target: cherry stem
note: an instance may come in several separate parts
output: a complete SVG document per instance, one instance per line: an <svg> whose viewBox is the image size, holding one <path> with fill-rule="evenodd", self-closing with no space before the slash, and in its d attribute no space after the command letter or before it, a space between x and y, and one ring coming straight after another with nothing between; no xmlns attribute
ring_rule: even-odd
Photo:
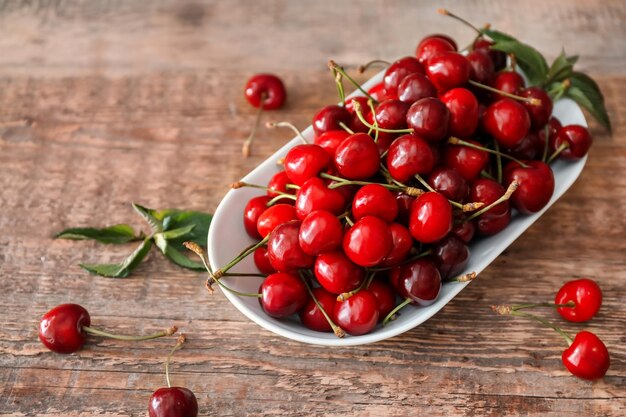
<svg viewBox="0 0 626 417"><path fill-rule="evenodd" d="M269 239L270 235L269 234L260 241L252 245L245 249L225 266L216 270L211 276L217 281L223 276L223 274L229 270L246 257L252 253L257 249L262 246L266 244Z"/></svg>
<svg viewBox="0 0 626 417"><path fill-rule="evenodd" d="M500 183L502 182L502 159L501 155L498 141L494 138L494 150L497 152L496 156L497 176L497 182Z"/></svg>
<svg viewBox="0 0 626 417"><path fill-rule="evenodd" d="M373 101L373 102L378 103L369 93L362 88L362 86L346 73L344 69L331 59L328 63L328 67L332 69L333 69L339 73L349 81L361 92L367 97Z"/></svg>
<svg viewBox="0 0 626 417"><path fill-rule="evenodd" d="M392 310L385 318L382 323L382 326L386 326L388 322L396 319L396 314L403 308L407 305L411 303L413 301L409 298L406 298L406 299Z"/></svg>
<svg viewBox="0 0 626 417"><path fill-rule="evenodd" d="M177 327L173 326L169 328L159 332L153 334L142 336L131 336L114 334L101 330L86 326L83 326L82 329L87 333L91 335L99 336L117 340L128 341L142 341L149 340L172 335L178 330Z"/></svg>
<svg viewBox="0 0 626 417"><path fill-rule="evenodd" d="M357 72L361 74L363 73L372 66L375 65L381 65L384 67L391 65L391 63L385 60L379 59L374 59L363 65L361 65L357 68Z"/></svg>
<svg viewBox="0 0 626 417"><path fill-rule="evenodd" d="M437 10L438 13L443 15L448 16L464 24L473 30L477 32L479 36L483 33L482 32L472 24L468 21L463 18L452 13L446 9L445 8L441 8Z"/></svg>
<svg viewBox="0 0 626 417"><path fill-rule="evenodd" d="M337 90L339 96L340 102L341 102L344 107L345 105L345 92L343 84L343 75L339 72L333 67L329 67L332 71Z"/></svg>
<svg viewBox="0 0 626 417"><path fill-rule="evenodd" d="M284 121L282 122L270 122L266 123L266 127L271 128L278 128L276 127L288 128L292 130L301 140L304 144L308 144L308 142L299 129L295 127L292 123Z"/></svg>
<svg viewBox="0 0 626 417"><path fill-rule="evenodd" d="M375 110L374 103L370 100L368 100L367 103L371 113L373 115L374 127L375 127L374 132L374 142L378 144L379 132L379 127L378 122L375 116L376 115ZM367 134L371 134L372 130L371 127Z"/></svg>
<svg viewBox="0 0 626 417"><path fill-rule="evenodd" d="M525 168L529 167L525 163L507 154L494 150L478 145L473 144L464 140L451 136L447 142L453 145L460 145L487 152L495 155L499 155L513 161Z"/></svg>
<svg viewBox="0 0 626 417"><path fill-rule="evenodd" d="M516 311L529 308L542 307L566 308L575 308L576 304L572 299L570 301L564 304L546 303L548 302L540 303L532 303L526 304L512 305L511 308L514 311Z"/></svg>
<svg viewBox="0 0 626 417"><path fill-rule="evenodd" d="M497 181L497 179L491 175L491 174L484 170L482 170L480 174L481 176L481 177L489 179L496 181Z"/></svg>
<svg viewBox="0 0 626 417"><path fill-rule="evenodd" d="M453 206L460 209L464 212L469 212L474 211L484 206L484 203L479 202L475 202L464 204L448 199L448 202ZM418 173L414 177L428 190L432 192L438 192L433 188L432 188Z"/></svg>
<svg viewBox="0 0 626 417"><path fill-rule="evenodd" d="M563 142L548 159L547 163L549 164L563 151L568 148L569 148L569 143L567 142Z"/></svg>
<svg viewBox="0 0 626 417"><path fill-rule="evenodd" d="M469 80L468 83L479 88L495 93L497 93L501 95L512 99L529 103L529 104L538 106L542 104L540 99L528 97L523 97L509 93L475 81L473 80Z"/></svg>
<svg viewBox="0 0 626 417"><path fill-rule="evenodd" d="M354 226L354 221L352 221L352 219L348 216L350 215L345 215L344 219L346 222L350 227Z"/></svg>
<svg viewBox="0 0 626 417"><path fill-rule="evenodd" d="M460 282L460 283L473 281L477 276L477 273L472 271L472 272L460 275L450 279L445 280L445 282Z"/></svg>
<svg viewBox="0 0 626 417"><path fill-rule="evenodd" d="M266 203L266 206L269 207L276 203L278 201L282 199L290 199L294 201L296 200L296 196L290 194L280 193L280 194L276 196Z"/></svg>
<svg viewBox="0 0 626 417"><path fill-rule="evenodd" d="M368 288L372 281L376 273L376 271L369 270L371 271L371 272L367 279L364 279L362 283L355 289L351 291L343 293L337 296L337 301L344 301L346 300L360 291L365 288Z"/></svg>
<svg viewBox="0 0 626 417"><path fill-rule="evenodd" d="M425 257L431 254L432 250L429 249L416 255L412 257L408 258L396 265L385 267L372 268L368 268L369 271L376 272L384 271L392 269L398 266L406 264L418 259Z"/></svg>
<svg viewBox="0 0 626 417"><path fill-rule="evenodd" d="M257 131L260 124L261 116L264 110L262 104L258 110L256 115L255 122L252 129L250 134L244 142L242 146L242 155L247 158L250 154L250 150L252 143ZM264 100L264 97L261 98Z"/></svg>
<svg viewBox="0 0 626 417"><path fill-rule="evenodd" d="M185 342L186 338L184 334L180 334L180 335L177 340L175 345L170 351L167 357L165 364L165 371L166 381L168 388L171 388L171 384L169 374L169 366L171 359L171 358L175 351L181 348Z"/></svg>
<svg viewBox="0 0 626 417"><path fill-rule="evenodd" d="M327 173L322 172L319 177L330 179L336 181L336 182L328 186L329 189L334 189L342 186L353 185L369 185L373 184L382 186L390 190L397 191L401 191L406 194L415 197L420 195L424 193L424 191L418 188L414 187L402 186L391 184L380 183L364 181L360 181L350 180L332 175Z"/></svg>
<svg viewBox="0 0 626 417"><path fill-rule="evenodd" d="M544 128L544 147L541 161L545 163L548 155L549 143L549 137L550 127L549 123L547 123Z"/></svg>
<svg viewBox="0 0 626 417"><path fill-rule="evenodd" d="M297 190L301 188L301 187L295 184L294 184L289 183L285 185L285 188L289 189L293 189Z"/></svg>
<svg viewBox="0 0 626 417"><path fill-rule="evenodd" d="M308 282L300 270L300 277L305 285L309 294L313 300L317 307L323 315L331 327L335 335L339 338L343 338L345 335L345 331L340 327L334 323L325 310L322 305L318 301L310 287Z"/></svg>
<svg viewBox="0 0 626 417"><path fill-rule="evenodd" d="M506 191L502 196L492 203L484 207L478 211L474 213L465 219L466 222L471 220L479 216L488 211L492 208L508 200L518 187L519 185L518 181L513 181L508 187Z"/></svg>
<svg viewBox="0 0 626 417"><path fill-rule="evenodd" d="M272 189L270 189L266 186L255 184L249 183L242 181L233 182L230 186L231 189L237 189L245 187L255 188L273 192L274 193L281 195L288 196L293 196L292 194L286 193L278 190ZM296 185L294 184L286 184L289 185Z"/></svg>
<svg viewBox="0 0 626 417"><path fill-rule="evenodd" d="M361 112L361 105L356 101L352 100L354 111L357 116L362 123L367 127L375 131L390 133L412 133L415 131L412 129L390 129L380 128L376 126L371 124L366 120Z"/></svg>
<svg viewBox="0 0 626 417"><path fill-rule="evenodd" d="M350 134L354 134L354 131L348 127L348 126L344 124L346 123L340 122L338 123L341 128Z"/></svg>
<svg viewBox="0 0 626 417"><path fill-rule="evenodd" d="M559 100L571 86L571 82L570 79L566 79L560 83L554 88L551 89L547 91L548 95L552 98L553 102L555 102Z"/></svg>
<svg viewBox="0 0 626 417"><path fill-rule="evenodd" d="M573 340L571 336L556 326L545 319L535 315L521 311L514 310L512 306L498 305L492 306L492 310L498 314L503 315L522 316L536 321L540 323L544 326L552 329L561 335L567 342L570 347L573 342Z"/></svg>

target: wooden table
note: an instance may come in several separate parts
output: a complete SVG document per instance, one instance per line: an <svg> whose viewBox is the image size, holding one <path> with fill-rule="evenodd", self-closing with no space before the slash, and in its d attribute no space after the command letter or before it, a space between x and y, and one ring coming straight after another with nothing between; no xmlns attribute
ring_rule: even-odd
<svg viewBox="0 0 626 417"><path fill-rule="evenodd" d="M393 59L410 53L424 34L444 31L465 44L474 36L466 27L435 13L436 5L404 1L381 2L289 1L29 1L0 1L0 414L16 416L145 415L149 395L164 383L163 362L173 338L133 344L98 339L74 355L52 354L38 342L35 327L42 313L61 302L76 302L88 307L94 324L125 333L147 333L175 323L189 336L187 346L176 354L172 367L174 383L194 390L203 416L276 415L374 416L439 415L626 416L626 256L626 47L626 3L620 0L600 1L449 2L448 7L479 25L487 22L536 46L552 60L564 45L569 53L582 55L578 66L592 74L603 88L614 126L612 137L592 122L595 143L585 170L572 189L465 290L430 321L398 337L372 345L348 348L327 348L305 345L278 337L250 322L219 293L209 297L203 287L203 276L171 265L155 251L128 279L108 279L88 275L76 265L80 262L112 262L123 258L132 247L54 240L50 237L64 227L128 222L141 228L129 202L158 208L175 207L212 212L232 183L290 139L291 132L261 130L252 158L242 159L239 150L256 114L241 95L244 82L253 72L275 72L285 80L290 94L286 108L266 120L288 120L304 128L318 107L337 100L326 62L331 57L351 70L373 58ZM570 332L590 328L604 340L613 357L605 380L589 383L570 376L559 359L565 345L556 334L525 320L494 316L489 308L493 303L550 300L562 282L585 275L599 280L606 296L599 316L586 325L563 324Z"/></svg>

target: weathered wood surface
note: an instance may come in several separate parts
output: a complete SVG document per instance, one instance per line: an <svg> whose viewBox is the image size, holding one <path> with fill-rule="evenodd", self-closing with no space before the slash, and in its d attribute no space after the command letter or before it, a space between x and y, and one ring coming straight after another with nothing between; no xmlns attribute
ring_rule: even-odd
<svg viewBox="0 0 626 417"><path fill-rule="evenodd" d="M94 324L128 333L152 331L176 323L188 334L188 345L176 355L172 369L174 383L191 388L198 396L202 415L307 415L626 416L626 256L626 47L626 3L620 1L445 2L447 7L479 24L489 22L532 43L552 59L564 44L568 52L581 54L580 67L593 73L604 90L615 130L611 137L593 124L596 141L585 170L572 189L473 283L431 320L399 337L368 346L338 349L307 346L277 337L247 320L219 294L207 297L200 275L180 270L154 254L127 280L92 278L76 266L79 261L102 262L119 260L129 249L81 242L55 241L49 237L64 227L134 221L130 201L153 207L177 207L210 211L216 208L229 183L241 177L291 137L287 131L263 131L252 158L242 159L238 151L255 115L240 93L246 78L255 72L270 71L281 74L289 88L287 109L271 116L304 127L317 107L337 99L325 63L330 57L351 68L375 57L390 59L411 53L419 37L432 31L450 33L463 44L471 39L471 31L434 13L439 5L402 1L377 2L291 1L36 1L0 0L0 310L0 414L19 416L145 415L150 392L164 384L163 361L172 339L133 345L111 341L94 342L77 354L66 356L48 353L35 338L38 316L57 303L73 301L89 307ZM606 294L600 315L587 325L565 324L566 330L592 329L608 344L613 366L603 380L592 384L569 376L559 360L564 345L555 334L526 321L495 317L488 309L492 303L550 299L562 281L583 275L598 279Z"/></svg>

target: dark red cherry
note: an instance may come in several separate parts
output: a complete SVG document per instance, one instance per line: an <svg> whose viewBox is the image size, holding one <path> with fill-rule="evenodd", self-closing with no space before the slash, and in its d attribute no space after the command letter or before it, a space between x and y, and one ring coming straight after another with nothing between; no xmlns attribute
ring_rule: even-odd
<svg viewBox="0 0 626 417"><path fill-rule="evenodd" d="M337 147L351 134L343 130L334 130L332 131L328 131L315 138L314 143L318 145L324 149L333 160Z"/></svg>
<svg viewBox="0 0 626 417"><path fill-rule="evenodd" d="M534 104L526 102L522 102L526 109L530 117L532 129L538 129L543 128L549 120L552 114L553 106L552 100L545 90L539 87L533 86L522 90L519 95L523 97L536 99L540 101L540 104Z"/></svg>
<svg viewBox="0 0 626 417"><path fill-rule="evenodd" d="M280 78L272 74L257 74L249 79L245 87L245 96L248 102L254 107L258 108L262 106L264 110L274 110L280 108L286 100L286 90Z"/></svg>
<svg viewBox="0 0 626 417"><path fill-rule="evenodd" d="M323 108L314 116L312 124L316 136L318 136L325 132L333 130L342 130L340 123L350 126L352 117L346 108L336 105L330 105Z"/></svg>
<svg viewBox="0 0 626 417"><path fill-rule="evenodd" d="M476 49L468 54L467 58L470 65L470 79L483 84L489 84L495 75L494 63L488 52L482 49Z"/></svg>
<svg viewBox="0 0 626 417"><path fill-rule="evenodd" d="M593 142L592 137L586 127L579 125L568 125L561 128L557 133L551 143L551 149L557 149L566 142L569 145L558 155L567 160L574 160L582 158L586 155Z"/></svg>
<svg viewBox="0 0 626 417"><path fill-rule="evenodd" d="M433 245L432 250L432 258L443 279L451 278L456 276L463 272L469 260L470 252L468 247L465 242L454 234L451 234Z"/></svg>
<svg viewBox="0 0 626 417"><path fill-rule="evenodd" d="M456 44L449 38L438 35L434 35L425 38L417 45L415 54L419 62L426 65L431 57L441 52L448 51L457 51Z"/></svg>
<svg viewBox="0 0 626 417"><path fill-rule="evenodd" d="M466 57L456 52L446 51L438 53L430 58L426 66L426 73L433 84L440 92L444 92L456 87L464 86L468 82L470 74L470 65Z"/></svg>
<svg viewBox="0 0 626 417"><path fill-rule="evenodd" d="M332 160L328 153L322 147L315 144L301 144L295 146L289 150L284 160L284 165L286 173L290 180L295 184L301 186L306 180L315 177L329 166Z"/></svg>
<svg viewBox="0 0 626 417"><path fill-rule="evenodd" d="M509 153L516 158L526 160L531 160L543 154L544 145L538 134L536 132L530 131L518 144L515 148L509 150Z"/></svg>
<svg viewBox="0 0 626 417"><path fill-rule="evenodd" d="M476 225L477 231L483 235L492 235L497 233L504 229L509 224L511 217L511 211L508 201L504 201L482 214L477 218ZM494 202L502 196L506 191L502 185L492 180L484 178L478 178L470 184L470 192L469 201L476 202L482 202L486 206Z"/></svg>
<svg viewBox="0 0 626 417"><path fill-rule="evenodd" d="M395 61L389 66L385 72L383 80L385 90L387 94L393 95L397 95L399 85L406 76L415 73L424 74L424 68L416 58L412 57L404 57Z"/></svg>
<svg viewBox="0 0 626 417"><path fill-rule="evenodd" d="M409 214L411 205L415 198L406 194L403 192L396 192L395 196L398 207L398 212L397 221L404 224L408 224Z"/></svg>
<svg viewBox="0 0 626 417"><path fill-rule="evenodd" d="M530 128L530 118L524 106L517 101L508 98L504 98L493 103L486 110L482 120L482 125L484 130L497 140L499 144L508 149L515 148L519 143L527 134Z"/></svg>
<svg viewBox="0 0 626 417"><path fill-rule="evenodd" d="M413 246L413 239L408 229L400 223L391 223L389 227L392 237L392 248L381 264L383 267L395 266L399 264L407 258Z"/></svg>
<svg viewBox="0 0 626 417"><path fill-rule="evenodd" d="M323 210L331 212L335 215L339 215L343 213L346 206L346 200L339 188L329 189L322 178L312 178L305 182L299 190L297 190L295 207L297 218L301 220L314 211Z"/></svg>
<svg viewBox="0 0 626 417"><path fill-rule="evenodd" d="M554 144L556 134L558 133L562 126L560 122L556 117L552 116L548 122L548 144ZM543 153L544 148L546 139L545 127L537 131L538 136L540 141L540 153ZM556 149L549 148L552 152Z"/></svg>
<svg viewBox="0 0 626 417"><path fill-rule="evenodd" d="M525 167L521 166L519 163L511 161L505 168L504 174L505 184L509 184L514 181L518 182L519 186L510 199L514 207L522 213L529 214L537 212L547 205L553 195L555 184L553 173L549 165L540 161L524 161Z"/></svg>
<svg viewBox="0 0 626 417"><path fill-rule="evenodd" d="M285 170L276 173L272 177L268 183L267 188L268 188L267 193L269 197L275 197L279 195L278 192L282 193L293 194L295 193L293 189L287 189L286 185L292 183Z"/></svg>
<svg viewBox="0 0 626 417"><path fill-rule="evenodd" d="M410 106L409 104L398 100L393 100L389 99L381 102L375 109L375 118L379 128L394 130L405 129L407 125L407 112Z"/></svg>
<svg viewBox="0 0 626 417"><path fill-rule="evenodd" d="M356 264L366 267L370 267L379 264L390 252L393 244L391 232L387 224L382 220L373 216L367 216L360 219L345 233L343 241L343 248L346 255Z"/></svg>
<svg viewBox="0 0 626 417"><path fill-rule="evenodd" d="M562 355L562 361L568 370L574 375L580 378L588 380L595 380L604 377L610 365L610 358L608 350L602 341L593 333L586 331L580 331L575 337L573 342L570 347L565 350Z"/></svg>
<svg viewBox="0 0 626 417"><path fill-rule="evenodd" d="M304 326L312 330L323 332L332 332L332 329L328 321L320 309L311 297L299 314L300 319ZM336 303L337 295L331 293L322 288L314 288L312 291L315 297L322 308L330 317L333 313L334 308Z"/></svg>
<svg viewBox="0 0 626 417"><path fill-rule="evenodd" d="M497 89L509 94L518 95L522 90L526 86L523 77L518 73L514 71L503 71L498 73L497 73L491 84L493 88ZM506 97L496 93L494 96L494 100L498 100Z"/></svg>
<svg viewBox="0 0 626 417"><path fill-rule="evenodd" d="M353 132L357 133L360 132L364 133L368 133L370 128L368 127L361 121L356 113L353 103L353 101L357 101L360 106L360 111L365 118L368 119L370 115L371 111L368 102L369 98L362 96L357 96L346 100L345 107L351 115L352 121L349 126Z"/></svg>
<svg viewBox="0 0 626 417"><path fill-rule="evenodd" d="M483 169L486 167L489 161L489 155L486 151L459 145L453 145L446 148L444 156L444 163L446 167L454 169L459 172L466 181L471 181L478 177ZM467 141L475 145L482 145L475 141L469 140Z"/></svg>
<svg viewBox="0 0 626 417"><path fill-rule="evenodd" d="M80 350L86 340L87 334L82 327L90 327L90 316L86 309L79 305L75 304L61 304L44 314L39 324L39 340L50 350L59 353L72 353Z"/></svg>
<svg viewBox="0 0 626 417"><path fill-rule="evenodd" d="M395 219L398 213L397 203L393 194L387 189L381 185L377 184L369 184L361 187L356 193L352 202L352 214L355 220L359 219L366 216L375 216L389 223Z"/></svg>
<svg viewBox="0 0 626 417"><path fill-rule="evenodd" d="M376 297L379 313L379 317L378 321L380 322L394 309L396 297L393 288L383 280L379 279L374 279L366 289Z"/></svg>
<svg viewBox="0 0 626 417"><path fill-rule="evenodd" d="M196 397L191 390L183 387L167 387L156 390L152 395L149 404L149 417L196 417L198 414L198 405Z"/></svg>
<svg viewBox="0 0 626 417"><path fill-rule="evenodd" d="M561 307L557 308L558 313L565 319L572 322L584 322L589 320L595 316L599 310L602 303L602 291L596 282L590 279L584 278L567 282L560 288L555 297L555 304L566 304L574 301L574 307Z"/></svg>
<svg viewBox="0 0 626 417"><path fill-rule="evenodd" d="M315 259L314 272L319 284L328 291L335 294L340 294L354 290L360 286L365 278L365 270L351 261L344 253L339 251L321 254Z"/></svg>
<svg viewBox="0 0 626 417"><path fill-rule="evenodd" d="M448 109L450 114L448 128L448 134L454 136L462 138L471 136L475 131L478 125L479 115L478 101L472 92L464 88L455 88L448 91L439 98L445 104Z"/></svg>
<svg viewBox="0 0 626 417"><path fill-rule="evenodd" d="M442 284L441 276L434 263L430 260L425 258L421 258L399 267L398 288L402 297L411 299L413 304L424 306L430 305L435 302L440 292Z"/></svg>
<svg viewBox="0 0 626 417"><path fill-rule="evenodd" d="M437 97L437 92L434 86L424 74L420 73L413 73L403 78L398 87L398 99L406 103L411 104L422 98L431 97Z"/></svg>
<svg viewBox="0 0 626 417"><path fill-rule="evenodd" d="M442 239L451 231L453 218L452 208L449 202L442 194L435 192L426 192L416 198L411 207L409 225L409 229L414 239L423 243L432 243Z"/></svg>
<svg viewBox="0 0 626 417"><path fill-rule="evenodd" d="M377 298L369 291L364 289L359 291L344 301L337 301L333 312L334 322L349 334L355 336L362 335L368 333L374 329L379 319L379 312Z"/></svg>
<svg viewBox="0 0 626 417"><path fill-rule="evenodd" d="M253 256L254 262L258 270L263 274L267 275L277 272L272 266L269 260L268 252L266 247L262 246L262 247L257 248L254 252Z"/></svg>
<svg viewBox="0 0 626 417"><path fill-rule="evenodd" d="M332 251L341 246L343 235L343 227L335 214L325 210L318 210L307 215L302 222L299 233L299 242L300 246L304 252L310 255L318 255L322 253Z"/></svg>
<svg viewBox="0 0 626 417"><path fill-rule="evenodd" d="M313 266L314 262L314 257L304 252L299 244L299 234L300 222L296 221L292 221L278 226L271 232L267 246L269 260L271 265L276 271L283 272L288 272L296 270L300 268L307 268Z"/></svg>
<svg viewBox="0 0 626 417"><path fill-rule="evenodd" d="M507 61L507 57L505 53L491 48L493 42L483 37L478 37L475 41L473 45L473 50L480 50L487 53L492 60L495 71L499 71L505 68Z"/></svg>
<svg viewBox="0 0 626 417"><path fill-rule="evenodd" d="M379 168L380 160L379 151L377 146L372 137L364 133L356 133L345 139L337 148L334 161L338 172L344 177L353 180L365 180L377 173Z"/></svg>
<svg viewBox="0 0 626 417"><path fill-rule="evenodd" d="M260 236L264 238L278 226L284 223L297 219L296 209L292 205L286 204L275 204L264 211L258 216L257 223L257 230Z"/></svg>
<svg viewBox="0 0 626 417"><path fill-rule="evenodd" d="M264 211L268 209L267 204L272 198L268 196L258 196L249 200L244 209L243 220L244 228L249 236L255 239L261 239L262 237L257 228L257 223L259 218Z"/></svg>
<svg viewBox="0 0 626 417"><path fill-rule="evenodd" d="M434 163L434 157L431 149L427 142L420 137L406 134L398 138L390 145L386 160L386 164L390 174L395 180L403 183L408 181L413 178L416 174L427 174L433 169Z"/></svg>
<svg viewBox="0 0 626 417"><path fill-rule="evenodd" d="M476 227L475 223L470 221L459 223L454 225L451 233L458 237L467 244L472 240L474 236L476 231Z"/></svg>
<svg viewBox="0 0 626 417"><path fill-rule="evenodd" d="M469 184L456 169L441 167L434 170L427 179L428 184L436 191L440 193L448 199L454 201L461 203L465 202L469 193Z"/></svg>
<svg viewBox="0 0 626 417"><path fill-rule="evenodd" d="M270 317L280 318L289 316L301 310L307 303L309 296L305 285L300 278L293 274L289 273L280 272L268 276L263 282L260 288L261 297L260 302L263 309Z"/></svg>
<svg viewBox="0 0 626 417"><path fill-rule="evenodd" d="M407 113L407 126L414 130L413 134L419 136L432 143L440 141L447 135L449 120L450 116L449 111L445 104L437 98L431 97L427 97L419 100L412 104Z"/></svg>

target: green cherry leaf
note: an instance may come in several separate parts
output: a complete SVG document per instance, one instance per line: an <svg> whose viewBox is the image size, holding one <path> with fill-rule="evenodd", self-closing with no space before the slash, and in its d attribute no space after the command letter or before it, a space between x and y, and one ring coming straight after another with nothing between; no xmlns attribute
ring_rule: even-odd
<svg viewBox="0 0 626 417"><path fill-rule="evenodd" d="M183 252L187 252L183 245L184 241L192 241L203 247L207 247L207 237L209 228L213 217L211 214L194 211L164 210L155 213L155 217L167 224L166 232L185 227L194 226L190 232L184 236L176 237L168 237L168 244Z"/></svg>
<svg viewBox="0 0 626 417"><path fill-rule="evenodd" d="M151 249L152 242L152 238L146 238L136 250L126 258L124 262L120 264L80 264L81 267L91 273L102 276L116 278L120 278L127 277L142 261Z"/></svg>
<svg viewBox="0 0 626 417"><path fill-rule="evenodd" d="M546 86L554 82L562 81L570 77L573 71L573 66L579 57L575 56L571 57L567 57L564 50L562 50L560 55L554 61L548 71L547 78L543 85Z"/></svg>
<svg viewBox="0 0 626 417"><path fill-rule="evenodd" d="M153 233L157 233L164 230L163 226L162 219L158 219L155 215L157 213L155 210L149 209L135 203L132 203L132 206L139 215L146 221L150 224Z"/></svg>
<svg viewBox="0 0 626 417"><path fill-rule="evenodd" d="M584 108L610 133L612 129L611 124L605 104L603 95L597 83L590 77L583 73L574 71L569 79L571 83L570 87L565 91L565 95L575 101Z"/></svg>
<svg viewBox="0 0 626 417"><path fill-rule="evenodd" d="M548 72L548 67L544 57L535 49L530 46L517 41L500 41L495 43L490 48L502 51L506 53L514 55L517 63L529 80L529 85L544 85Z"/></svg>
<svg viewBox="0 0 626 417"><path fill-rule="evenodd" d="M499 31L486 28L481 30L481 33L486 35L491 38L494 42L511 41L517 41L515 38L510 35L504 33Z"/></svg>
<svg viewBox="0 0 626 417"><path fill-rule="evenodd" d="M196 262L190 259L169 243L166 237L168 232L154 234L154 242L161 251L169 260L178 265L185 268L195 270L204 270L204 267L202 263ZM183 229L189 230L191 228L187 227L185 228L176 229L171 232ZM183 237L184 235L179 236Z"/></svg>
<svg viewBox="0 0 626 417"><path fill-rule="evenodd" d="M95 240L102 243L109 244L120 244L143 239L143 235L136 235L134 229L130 226L126 224L118 224L102 228L69 228L62 231L55 235L54 238L60 239L81 240Z"/></svg>

